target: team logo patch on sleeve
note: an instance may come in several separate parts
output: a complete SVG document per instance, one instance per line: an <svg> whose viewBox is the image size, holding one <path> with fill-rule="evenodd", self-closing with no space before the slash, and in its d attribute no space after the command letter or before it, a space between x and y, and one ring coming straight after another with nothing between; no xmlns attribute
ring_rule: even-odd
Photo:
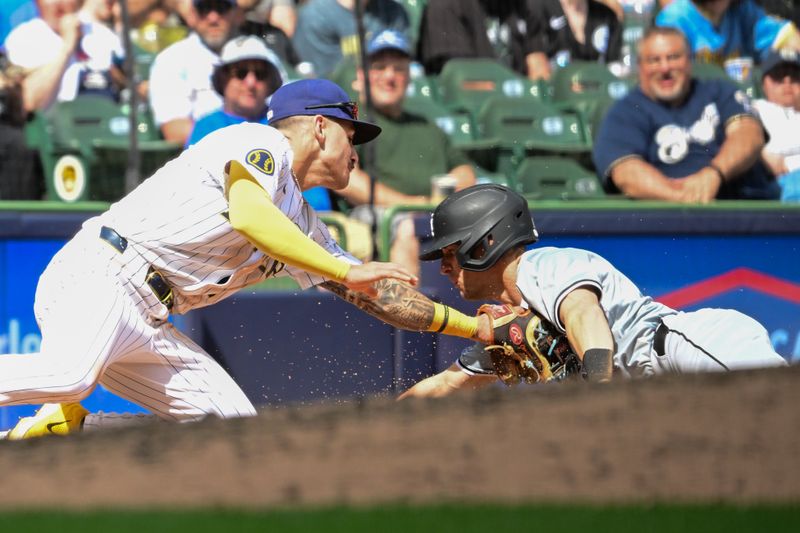
<svg viewBox="0 0 800 533"><path fill-rule="evenodd" d="M263 173L270 176L274 174L275 168L275 162L273 156L269 151L262 149L254 149L247 154L246 159L248 163Z"/></svg>

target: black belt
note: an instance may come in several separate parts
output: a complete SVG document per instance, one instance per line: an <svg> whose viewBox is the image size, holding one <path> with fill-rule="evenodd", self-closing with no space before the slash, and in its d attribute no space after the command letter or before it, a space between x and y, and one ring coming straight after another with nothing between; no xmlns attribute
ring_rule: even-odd
<svg viewBox="0 0 800 533"><path fill-rule="evenodd" d="M663 322L659 324L654 335L653 342L653 348L657 355L661 356L665 356L665 340L666 336L669 332L669 329Z"/></svg>
<svg viewBox="0 0 800 533"><path fill-rule="evenodd" d="M172 289L165 280L161 273L150 266L145 277L145 281L151 289L159 301L169 309L173 308L174 296ZM102 225L100 232L100 238L107 242L120 253L124 252L128 245L127 239L121 236L113 229Z"/></svg>

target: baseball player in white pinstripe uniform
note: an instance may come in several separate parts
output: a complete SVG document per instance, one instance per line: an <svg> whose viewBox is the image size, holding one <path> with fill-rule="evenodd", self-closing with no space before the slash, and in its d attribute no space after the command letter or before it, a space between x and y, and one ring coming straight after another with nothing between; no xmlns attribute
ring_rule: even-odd
<svg viewBox="0 0 800 533"><path fill-rule="evenodd" d="M786 361L773 350L766 330L757 321L737 311L726 309L703 309L687 313L676 311L646 296L623 274L607 261L593 252L571 248L544 247L525 251L525 247L538 239L525 199L507 188L491 184L472 186L453 194L438 206L430 219L434 237L421 248L420 260L441 260L441 270L467 299L492 300L533 310L565 335L573 351L581 360L586 375L599 377L598 382L611 379L612 370L623 376L636 378L665 373L686 373L720 371L787 365ZM477 345L464 351L451 367L414 385L400 397L442 396L462 387L479 387L496 381L495 368L488 351Z"/></svg>
<svg viewBox="0 0 800 533"><path fill-rule="evenodd" d="M393 263L359 263L340 248L303 198L301 191L314 186L343 189L358 158L353 145L371 140L381 131L377 126L357 120L357 108L337 85L325 80L305 80L284 86L272 96L269 119L273 127L248 122L214 132L170 162L105 213L87 221L77 235L56 254L41 277L33 308L42 333L41 353L0 356L0 405L47 403L35 416L23 419L8 435L13 439L50 433L67 433L79 429L86 412L79 403L98 384L168 420L192 421L210 414L222 417L254 416L256 410L237 384L205 351L168 323L169 315L212 304L249 285L274 276L291 276L304 288L320 284L377 317L396 326L417 331L438 331L476 339L479 326L485 331L486 323L430 301L411 287L417 279Z"/></svg>

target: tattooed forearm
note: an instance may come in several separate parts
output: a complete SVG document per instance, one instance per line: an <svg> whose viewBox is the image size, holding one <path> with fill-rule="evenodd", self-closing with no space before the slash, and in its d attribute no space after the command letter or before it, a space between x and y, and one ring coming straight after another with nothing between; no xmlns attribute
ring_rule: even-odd
<svg viewBox="0 0 800 533"><path fill-rule="evenodd" d="M424 331L430 326L434 316L434 302L409 285L395 280L385 279L376 283L378 296L375 300L335 282L327 281L321 285L338 296L373 316L389 324L402 329L417 331Z"/></svg>

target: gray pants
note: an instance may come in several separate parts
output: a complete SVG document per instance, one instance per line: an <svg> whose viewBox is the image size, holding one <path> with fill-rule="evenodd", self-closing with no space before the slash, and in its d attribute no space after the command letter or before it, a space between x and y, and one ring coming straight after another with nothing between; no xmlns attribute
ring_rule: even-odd
<svg viewBox="0 0 800 533"><path fill-rule="evenodd" d="M774 351L765 328L755 320L748 316L733 310L708 308L686 313L682 312L663 318L663 325L667 330L663 340L663 351L659 354L658 343L654 343L653 366L657 373L690 373L734 370L787 365L786 360Z"/></svg>

